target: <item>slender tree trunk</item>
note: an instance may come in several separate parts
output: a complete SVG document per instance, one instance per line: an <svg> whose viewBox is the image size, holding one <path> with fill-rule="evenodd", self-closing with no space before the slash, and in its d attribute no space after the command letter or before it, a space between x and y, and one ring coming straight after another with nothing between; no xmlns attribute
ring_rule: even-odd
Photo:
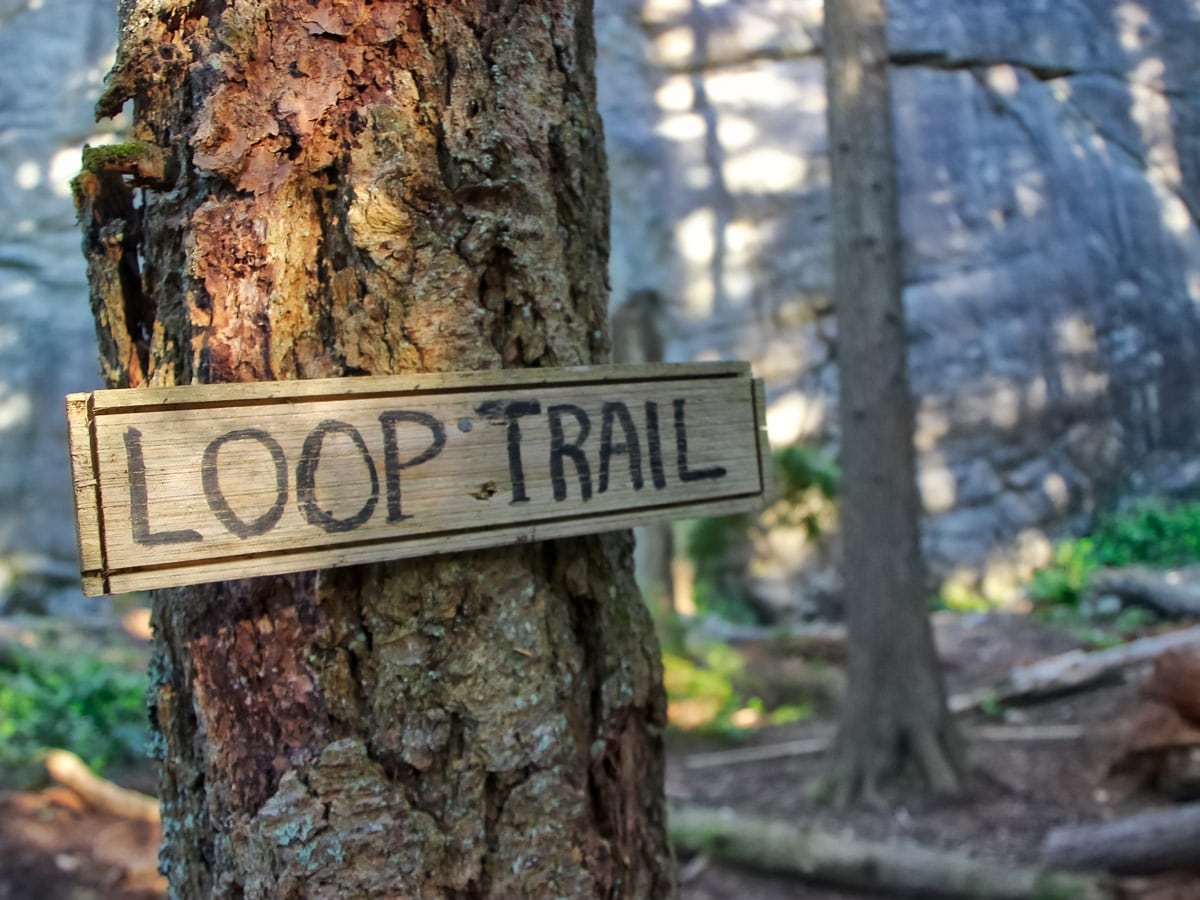
<svg viewBox="0 0 1200 900"><path fill-rule="evenodd" d="M133 386L592 363L606 356L607 182L594 92L591 12L588 0L412 0L408 2L261 0L193 4L131 0L100 112L109 116L133 99L134 143L89 151L76 186L105 375L111 385ZM155 597L156 653L152 676L166 843L161 859L176 897L661 897L674 893L664 822L661 731L666 716L657 645L632 577L630 539L618 535L161 592Z"/></svg>
<svg viewBox="0 0 1200 900"><path fill-rule="evenodd" d="M840 507L849 636L849 686L831 775L845 801L915 764L935 789L954 792L958 785L958 740L947 709L926 609L913 443L913 406L907 378L905 321L901 299L900 243L893 146L884 0L825 0L825 22L834 242L834 304L838 322L842 485Z"/></svg>

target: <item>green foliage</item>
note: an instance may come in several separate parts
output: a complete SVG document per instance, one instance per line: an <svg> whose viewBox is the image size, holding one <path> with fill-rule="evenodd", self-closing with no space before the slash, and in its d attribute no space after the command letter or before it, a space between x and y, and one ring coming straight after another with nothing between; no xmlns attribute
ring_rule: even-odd
<svg viewBox="0 0 1200 900"><path fill-rule="evenodd" d="M766 723L781 724L801 721L811 715L811 707L805 704L786 704L769 711L759 697L745 696L739 685L744 675L745 662L741 653L726 644L715 643L706 646L693 658L681 654L663 653L664 678L672 726L684 730L735 737L742 736L755 726Z"/></svg>
<svg viewBox="0 0 1200 900"><path fill-rule="evenodd" d="M1063 605L1049 606L1039 610L1042 620L1061 627L1083 646L1089 649L1102 649L1119 645L1136 636L1159 619L1153 611L1137 607L1127 607L1115 612L1082 605L1077 606Z"/></svg>
<svg viewBox="0 0 1200 900"><path fill-rule="evenodd" d="M1119 566L1137 564L1166 567L1179 566L1200 560L1200 503L1171 505L1161 500L1142 500L1123 512L1104 518L1091 537L1092 548L1098 562L1105 566Z"/></svg>
<svg viewBox="0 0 1200 900"><path fill-rule="evenodd" d="M10 644L0 651L0 771L27 769L45 749L60 748L74 751L96 771L114 763L130 762L142 759L147 735L146 677L91 654L69 654L47 649L30 649Z"/></svg>
<svg viewBox="0 0 1200 900"><path fill-rule="evenodd" d="M1036 574L1030 586L1030 594L1044 607L1077 607L1086 595L1092 575L1100 568L1139 564L1160 567L1177 566L1200 561L1200 503L1172 505L1157 499L1146 499L1101 519L1090 535L1061 543L1056 549L1051 565Z"/></svg>
<svg viewBox="0 0 1200 900"><path fill-rule="evenodd" d="M952 583L945 585L940 595L934 598L930 605L933 610L946 610L961 613L987 612L994 608L992 603L976 591L960 583Z"/></svg>
<svg viewBox="0 0 1200 900"><path fill-rule="evenodd" d="M753 609L739 592L736 586L727 586L719 584L713 573L704 571L697 564L697 575L693 590L693 596L697 611L702 614L715 616L725 621L740 625L757 625L759 620Z"/></svg>
<svg viewBox="0 0 1200 900"><path fill-rule="evenodd" d="M747 604L743 589L746 568L752 555L754 542L773 527L801 528L810 542L819 539L831 526L835 518L834 501L837 495L839 472L835 464L822 453L796 444L773 453L777 498L771 507L758 517L745 514L694 520L688 525L685 549L695 566L695 603L699 612L717 615L729 621L748 624L757 621L754 612Z"/></svg>
<svg viewBox="0 0 1200 900"><path fill-rule="evenodd" d="M773 456L779 501L781 524L797 525L804 528L810 540L820 538L825 526L822 514L837 497L840 473L835 463L822 453L799 445L793 445L776 452Z"/></svg>
<svg viewBox="0 0 1200 900"><path fill-rule="evenodd" d="M1051 564L1035 574L1029 587L1029 594L1043 606L1076 606L1086 593L1091 577L1100 566L1091 540L1087 537L1063 542L1056 547Z"/></svg>
<svg viewBox="0 0 1200 900"><path fill-rule="evenodd" d="M767 720L773 725L782 725L795 723L803 721L812 715L812 708L810 704L783 704L767 714Z"/></svg>
<svg viewBox="0 0 1200 900"><path fill-rule="evenodd" d="M991 694L979 701L977 707L982 714L991 719L999 720L1003 718L1005 710L1004 704L997 695Z"/></svg>

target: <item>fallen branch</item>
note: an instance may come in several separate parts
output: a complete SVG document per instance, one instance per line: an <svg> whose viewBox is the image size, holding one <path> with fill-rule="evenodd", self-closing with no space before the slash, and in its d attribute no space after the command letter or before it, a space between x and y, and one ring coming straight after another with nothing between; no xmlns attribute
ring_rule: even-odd
<svg viewBox="0 0 1200 900"><path fill-rule="evenodd" d="M79 757L69 751L53 750L46 755L45 764L47 772L54 781L76 793L94 809L124 818L155 823L160 820L159 804L157 799L133 790L126 789L93 774Z"/></svg>
<svg viewBox="0 0 1200 900"><path fill-rule="evenodd" d="M1091 577L1091 591L1096 594L1114 594L1126 603L1148 607L1166 616L1200 618L1200 583L1194 570L1178 570L1158 571L1138 566L1103 569Z"/></svg>
<svg viewBox="0 0 1200 900"><path fill-rule="evenodd" d="M795 757L819 755L825 752L833 742L834 733L831 731L811 737L769 744L692 754L683 757L682 764L685 768L700 769L740 763L765 761ZM1076 741L1086 737L1086 730L1078 725L1032 725L1028 726L985 726L965 729L967 739L994 742L1031 742Z"/></svg>
<svg viewBox="0 0 1200 900"><path fill-rule="evenodd" d="M1200 870L1200 802L1148 812L1102 824L1058 828L1051 831L1043 844L1042 857L1047 864L1058 868L1098 870L1118 874L1152 874L1177 869Z"/></svg>
<svg viewBox="0 0 1200 900"><path fill-rule="evenodd" d="M950 710L956 713L968 711L988 702L1004 702L1034 699L1081 689L1131 666L1152 660L1165 651L1200 645L1200 625L1140 639L1114 647L1091 652L1075 650L1011 670L1006 677L996 684L952 696L949 700Z"/></svg>
<svg viewBox="0 0 1200 900"><path fill-rule="evenodd" d="M832 735L822 735L814 737L756 746L694 754L683 757L682 763L685 768L694 769L710 768L733 764L765 761L802 756L817 755L825 752L832 742Z"/></svg>
<svg viewBox="0 0 1200 900"><path fill-rule="evenodd" d="M1102 880L1085 876L976 860L956 852L941 851L913 844L871 842L836 834L798 828L787 823L738 815L730 811L689 806L672 808L669 817L669 834L677 847L703 854L711 859L762 870L790 873L817 880L856 888L884 892L889 896L952 897L967 900L1022 900L1052 896L1064 900L1099 900L1113 895Z"/></svg>

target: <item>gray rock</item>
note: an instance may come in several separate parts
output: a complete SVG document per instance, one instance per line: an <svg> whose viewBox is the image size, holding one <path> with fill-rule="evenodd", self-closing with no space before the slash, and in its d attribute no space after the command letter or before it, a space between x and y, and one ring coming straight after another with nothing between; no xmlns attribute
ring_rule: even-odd
<svg viewBox="0 0 1200 900"><path fill-rule="evenodd" d="M65 393L99 387L94 336L87 301L84 265L67 181L78 171L79 151L85 140L100 144L113 130L93 124L92 107L116 37L116 5L88 0L47 0L39 4L9 3L0 8L0 120L0 560L32 553L75 565L74 531L63 400Z"/></svg>
<svg viewBox="0 0 1200 900"><path fill-rule="evenodd" d="M889 25L913 388L922 409L916 442L942 511L953 476L953 507L925 521L926 545L935 574L987 565L1019 540L1078 526L1101 500L1121 493L1130 473L1142 473L1139 490L1167 488L1166 469L1147 464L1164 453L1187 457L1200 450L1200 228L1200 61L1200 8L1171 0L1125 3L1120 0L891 0ZM745 24L776 13L766 0L704 5L655 0L635 25L649 48L641 63L660 102L655 116L639 125L606 108L623 141L636 131L663 139L654 164L612 167L617 211L640 183L670 186L657 240L614 234L614 272L651 246L664 255L655 270L639 273L675 304L673 358L751 358L767 378L774 442L835 440L835 342L829 322L828 179L820 66L808 56L820 48L819 4L805 4L793 46ZM651 46L668 34L677 56ZM599 6L601 21L620 15Z"/></svg>

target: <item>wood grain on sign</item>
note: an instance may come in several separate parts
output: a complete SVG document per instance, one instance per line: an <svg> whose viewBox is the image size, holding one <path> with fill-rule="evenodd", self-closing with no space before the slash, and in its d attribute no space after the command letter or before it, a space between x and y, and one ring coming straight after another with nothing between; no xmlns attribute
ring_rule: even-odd
<svg viewBox="0 0 1200 900"><path fill-rule="evenodd" d="M611 530L663 519L732 513L760 508L772 490L762 391L745 364L660 364L98 391L66 398L83 587L89 595L322 568Z"/></svg>

